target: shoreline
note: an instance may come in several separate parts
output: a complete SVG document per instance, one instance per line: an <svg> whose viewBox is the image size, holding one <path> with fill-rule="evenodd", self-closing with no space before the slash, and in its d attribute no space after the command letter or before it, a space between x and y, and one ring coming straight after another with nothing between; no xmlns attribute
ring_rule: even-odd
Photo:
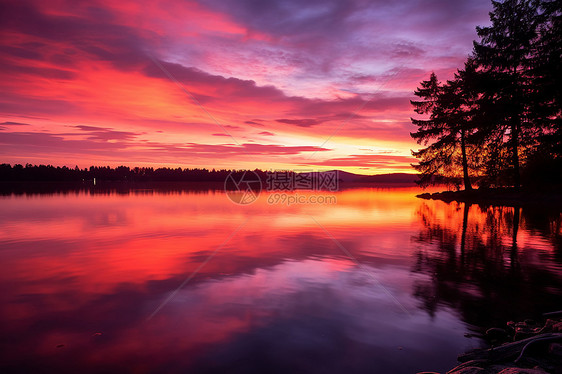
<svg viewBox="0 0 562 374"><path fill-rule="evenodd" d="M562 188L556 190L556 186L550 186L546 189L542 190L537 190L523 189L517 190L513 188L503 188L481 189L453 191L446 191L431 193L422 193L415 196L419 198L429 200L440 200L444 202L449 203L453 201L471 204L511 206L516 206L541 205L545 204L558 206L562 206Z"/></svg>
<svg viewBox="0 0 562 374"><path fill-rule="evenodd" d="M448 374L538 374L559 373L562 362L562 311L543 313L540 321L529 319L519 322L508 321L504 326L489 328L483 336L490 347L487 348L474 349L459 355L457 359L460 364L446 372ZM418 374L428 374L431 372L418 372Z"/></svg>

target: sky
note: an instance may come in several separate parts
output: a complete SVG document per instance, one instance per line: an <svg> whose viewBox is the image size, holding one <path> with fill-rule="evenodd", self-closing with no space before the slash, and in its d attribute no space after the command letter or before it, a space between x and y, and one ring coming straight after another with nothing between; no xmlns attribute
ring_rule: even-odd
<svg viewBox="0 0 562 374"><path fill-rule="evenodd" d="M342 170L364 174L413 171L411 151L420 148L410 137L413 91L434 70L440 80L450 79L471 52L477 25L489 25L490 1L412 0L393 1L337 0L253 0L161 1L99 0L86 1L54 0L45 1L1 0L0 11L0 163L47 164L86 167L92 165L247 169Z"/></svg>

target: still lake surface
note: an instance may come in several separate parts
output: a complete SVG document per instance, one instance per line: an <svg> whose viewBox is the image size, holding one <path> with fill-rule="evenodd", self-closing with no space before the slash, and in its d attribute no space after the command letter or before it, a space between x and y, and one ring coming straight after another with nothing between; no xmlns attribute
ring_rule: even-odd
<svg viewBox="0 0 562 374"><path fill-rule="evenodd" d="M562 309L562 235L560 210L541 207L526 208L471 206L418 199L419 188L360 188L322 194L336 196L337 204L268 204L265 191L254 204L243 206L232 203L221 190L155 192L146 189L125 193L73 193L13 195L0 196L0 372L109 372L280 373L295 372L350 373L414 373L421 370L446 371L455 365L457 354L485 344L477 335L488 327L502 325L508 320L537 317L544 312Z"/></svg>

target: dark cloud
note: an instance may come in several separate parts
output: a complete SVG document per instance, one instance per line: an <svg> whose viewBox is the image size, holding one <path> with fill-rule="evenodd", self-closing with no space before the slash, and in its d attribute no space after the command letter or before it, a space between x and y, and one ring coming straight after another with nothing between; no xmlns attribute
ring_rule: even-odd
<svg viewBox="0 0 562 374"><path fill-rule="evenodd" d="M331 120L344 120L352 118L355 119L361 118L373 111L380 112L384 111L401 110L409 111L410 107L410 95L396 96L389 96L383 93L378 93L371 95L356 95L352 97L333 100L304 100L300 102L299 109L292 114L299 115L315 116L314 120L319 123L313 123L305 127L317 124Z"/></svg>
<svg viewBox="0 0 562 374"><path fill-rule="evenodd" d="M304 2L297 0L263 1L243 0L241 1L206 1L204 5L209 5L233 16L242 23L253 29L265 32L277 36L299 36L320 33L334 34L345 31L346 18L352 15L357 9L358 4L353 1L325 0L315 0Z"/></svg>
<svg viewBox="0 0 562 374"><path fill-rule="evenodd" d="M26 48L22 46L23 47L16 47L12 46L2 45L0 48L0 52L5 56L12 56L24 59L30 59L32 60L37 59L41 59L42 55L36 51L35 51L33 47Z"/></svg>
<svg viewBox="0 0 562 374"><path fill-rule="evenodd" d="M424 49L420 48L411 42L399 42L401 43L396 43L391 51L391 55L396 58L413 57L419 57L425 54L426 52Z"/></svg>
<svg viewBox="0 0 562 374"><path fill-rule="evenodd" d="M9 122L4 122L0 123L0 125L11 126L30 126L29 124L16 122L11 122L7 121Z"/></svg>
<svg viewBox="0 0 562 374"><path fill-rule="evenodd" d="M285 97L285 94L280 90L272 86L258 86L254 80L244 80L236 78L228 78L218 75L213 75L193 67L187 67L180 64L160 61L158 62L177 80L183 83L188 87L201 85L207 87L213 87L216 91L216 96L212 97L208 97L206 101L214 100L214 101L247 99L249 98L258 99L263 102L265 100L277 100ZM155 64L151 64L146 66L143 70L147 76L157 78L168 79L164 72ZM197 95L197 99L200 100L200 95Z"/></svg>
<svg viewBox="0 0 562 374"><path fill-rule="evenodd" d="M54 134L35 132L8 132L2 131L0 134L0 144L2 144L2 153L7 154L18 155L31 152L42 152L54 154L83 153L90 154L94 153L97 154L101 153L108 154L116 150L123 149L127 146L121 142L112 143L96 141L91 139L81 140L67 139L61 134Z"/></svg>
<svg viewBox="0 0 562 374"><path fill-rule="evenodd" d="M318 120L314 119L277 119L276 121L280 123L282 123L294 125L301 127L310 127L321 124L322 122Z"/></svg>
<svg viewBox="0 0 562 374"><path fill-rule="evenodd" d="M264 125L261 123L257 122L257 120L252 120L254 121L246 121L243 123L255 126L263 127Z"/></svg>
<svg viewBox="0 0 562 374"><path fill-rule="evenodd" d="M264 1L246 0L236 1L204 0L202 4L232 16L243 24L260 31L276 36L286 36L303 37L314 35L343 39L347 37L345 31L352 31L365 25L366 18L370 17L372 23L378 22L408 30L412 25L406 22L395 23L401 16L408 20L417 19L427 27L440 27L445 28L460 21L473 23L487 16L486 10L490 7L489 0L463 0L459 1L439 0L406 0L399 2L391 2L380 0L366 2L362 0L313 0L305 2L298 0L280 0Z"/></svg>
<svg viewBox="0 0 562 374"><path fill-rule="evenodd" d="M14 76L29 75L34 76L38 76L42 78L61 80L71 80L75 78L76 74L72 71L62 69L33 66L25 66L15 62L11 62L7 60L0 60L0 69L2 72L2 74Z"/></svg>
<svg viewBox="0 0 562 374"><path fill-rule="evenodd" d="M278 54L279 63L298 67L306 78L331 74L357 61L378 61L384 64L388 58L400 61L410 61L409 65L422 63L421 56L434 59L451 52L451 49L470 51L472 39L476 37L475 26L487 21L489 11L491 7L489 0L463 1L437 0L408 0L397 2L377 0L368 2L361 0L315 0L304 2L297 0L277 0L262 2L251 0L235 1L205 0L200 3L234 18L252 31L266 34L275 40L283 42L283 52ZM432 45L430 50L420 44Z"/></svg>
<svg viewBox="0 0 562 374"><path fill-rule="evenodd" d="M11 56L27 59L40 60L67 67L78 67L79 61L84 59L110 62L117 70L126 70L135 69L150 62L145 51L151 42L145 37L151 33L139 30L119 23L115 18L111 9L93 6L84 8L81 12L71 16L58 15L54 13L41 12L42 7L35 6L34 1L4 1L0 7L0 32L11 33L19 33L36 38L40 38L45 42L26 42L1 46L4 52ZM70 72L63 69L20 66L4 61L2 68L28 74L32 74L57 79L73 79L74 75ZM64 43L67 47L61 51L53 51L53 45Z"/></svg>
<svg viewBox="0 0 562 374"><path fill-rule="evenodd" d="M270 136L274 136L275 134L271 132L267 131L263 131L257 134L260 134L258 135Z"/></svg>
<svg viewBox="0 0 562 374"><path fill-rule="evenodd" d="M401 166L416 162L416 159L410 156L406 156L382 154L375 154L371 155L352 155L344 157L333 158L315 162L312 164L330 167L356 167L360 166L365 167L379 167L384 168L401 167Z"/></svg>
<svg viewBox="0 0 562 374"><path fill-rule="evenodd" d="M110 156L114 159L124 163L134 157L139 157L156 159L162 156L173 157L190 157L223 158L229 156L237 156L258 155L266 157L273 155L281 156L301 154L307 152L316 152L329 151L330 149L317 146L287 146L272 144L264 144L246 143L239 145L232 144L164 143L136 139L138 133L120 131L92 126L73 126L79 129L86 135L86 139L78 139L80 133L11 132L5 131L0 131L1 154L22 155L31 152L54 155L79 153L85 155Z"/></svg>
<svg viewBox="0 0 562 374"><path fill-rule="evenodd" d="M137 133L124 131L120 131L108 128L104 128L100 127L83 125L78 125L74 127L84 132L88 135L88 139L105 141L114 140L131 140L135 138L141 134ZM75 135L73 134L64 134L67 135Z"/></svg>
<svg viewBox="0 0 562 374"><path fill-rule="evenodd" d="M185 156L189 155L213 157L222 157L230 155L261 155L265 156L274 155L294 155L306 152L328 151L331 149L315 146L288 146L269 144L253 144L245 143L240 146L228 144L210 144L188 143L183 145L177 144L149 143L152 150L159 151L163 151Z"/></svg>
<svg viewBox="0 0 562 374"><path fill-rule="evenodd" d="M275 122L306 128L317 126L329 121L356 120L369 117L367 115L370 111L389 111L397 109L404 110L410 110L410 95L398 96L389 96L383 93L379 93L372 95L356 95L352 97L329 100L317 99L295 96L288 96L282 91L272 86L258 86L253 80L243 80L235 78L226 78L222 76L210 74L192 67L186 67L179 64L160 61L158 62L176 79L190 89L195 90L211 87L216 95L203 97L199 94L193 94L202 104L221 104L227 97L230 102L243 101L253 101L261 105L265 103L272 105L279 103L290 104L293 109L288 113L297 118L284 118L276 119ZM150 76L168 80L166 74L155 64L151 64L144 69L144 73ZM244 122L253 126L263 126L262 120L255 119ZM302 116L311 116L307 118L298 118Z"/></svg>

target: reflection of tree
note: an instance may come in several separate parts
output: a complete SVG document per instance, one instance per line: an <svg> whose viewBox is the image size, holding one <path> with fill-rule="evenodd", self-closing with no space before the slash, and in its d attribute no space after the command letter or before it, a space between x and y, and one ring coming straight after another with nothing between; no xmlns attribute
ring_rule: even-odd
<svg viewBox="0 0 562 374"><path fill-rule="evenodd" d="M552 255L560 252L560 213L545 220L538 219L538 215L525 209L509 207L486 207L456 203L446 204L431 201L422 203L417 212L422 224L422 229L413 239L420 245L413 272L429 276L421 278L414 285L414 295L422 301L423 308L432 316L441 305L459 309L466 322L478 326L488 326L505 323L506 319L523 319L560 307L562 283L561 259ZM548 243L544 238L551 238L550 248L536 249L536 243ZM525 242L522 248L518 243L521 232L525 230Z"/></svg>
<svg viewBox="0 0 562 374"><path fill-rule="evenodd" d="M556 256L558 263L562 262L562 212L555 208L550 211L545 212L545 210L540 207L530 207L525 209L524 222L526 229L537 235L547 238L553 243L554 249L553 256Z"/></svg>

